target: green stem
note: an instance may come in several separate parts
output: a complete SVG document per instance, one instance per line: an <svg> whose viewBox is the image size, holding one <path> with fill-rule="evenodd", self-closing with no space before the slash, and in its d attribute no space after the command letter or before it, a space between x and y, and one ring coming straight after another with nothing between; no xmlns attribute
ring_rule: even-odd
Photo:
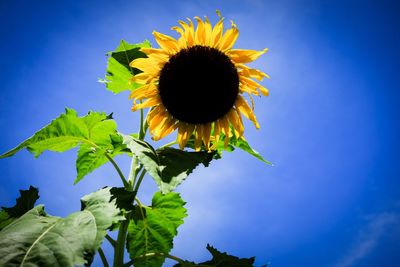
<svg viewBox="0 0 400 267"><path fill-rule="evenodd" d="M144 258L147 257L163 257L171 259L176 261L182 265L183 266L185 266L185 262L184 260L172 255L165 253L151 252L153 253L149 253L136 257L130 261L124 264L123 266L126 267L130 266L138 259Z"/></svg>
<svg viewBox="0 0 400 267"><path fill-rule="evenodd" d="M135 155L133 156L130 169L129 176L129 182L127 182L125 178L122 174L118 167L112 159L109 155L107 158L112 162L114 166L117 170L123 182L125 189L132 191L132 188L134 188L133 193L135 198L146 171L144 168L139 178L136 183L136 178L140 168L137 168L138 160ZM131 213L126 214L126 220L122 222L119 228L119 232L114 251L114 260L113 267L119 267L123 266L123 262L125 249L125 241L127 236L127 232L131 217ZM139 139L143 141L147 130L147 124L144 118L143 109L141 109L140 116L140 120Z"/></svg>
<svg viewBox="0 0 400 267"><path fill-rule="evenodd" d="M116 244L116 241L107 234L106 234L105 238L108 240L111 245L115 248Z"/></svg>
<svg viewBox="0 0 400 267"><path fill-rule="evenodd" d="M123 182L125 188L127 188L129 185L124 176L122 172L116 163L108 153L105 153L105 155L107 158L112 164L118 173L120 177L122 182Z"/></svg>
<svg viewBox="0 0 400 267"><path fill-rule="evenodd" d="M117 240L114 252L114 259L113 266L115 267L119 267L123 266L123 262L125 249L125 242L127 234L127 232L131 216L129 213L126 217L126 220L122 222L119 228L119 231Z"/></svg>
<svg viewBox="0 0 400 267"><path fill-rule="evenodd" d="M133 189L134 185L135 184L138 170L137 166L138 162L138 161L137 157L133 155L132 157L130 169L128 180L130 190L131 189Z"/></svg>
<svg viewBox="0 0 400 267"><path fill-rule="evenodd" d="M100 257L104 267L109 267L109 265L106 258L104 253L101 247L98 249L98 250Z"/></svg>
<svg viewBox="0 0 400 267"><path fill-rule="evenodd" d="M114 262L113 266L115 267L119 267L123 266L123 262L125 249L125 244L127 233L128 228L131 217L130 213L126 216L126 220L122 222L119 228L119 231L114 252ZM133 190L133 194L135 194L135 198L137 193L137 192L141 183L146 172L144 168L135 186L135 189ZM131 186L130 188L129 186L128 190L132 190Z"/></svg>
<svg viewBox="0 0 400 267"><path fill-rule="evenodd" d="M144 112L142 108L140 111L140 124L139 135L139 139L142 140L144 139L145 133ZM142 103L142 101L139 102Z"/></svg>
<svg viewBox="0 0 400 267"><path fill-rule="evenodd" d="M137 193L139 189L139 187L143 179L145 174L146 174L146 171L147 170L143 169L139 177L135 187L134 189L135 190L133 191Z"/></svg>

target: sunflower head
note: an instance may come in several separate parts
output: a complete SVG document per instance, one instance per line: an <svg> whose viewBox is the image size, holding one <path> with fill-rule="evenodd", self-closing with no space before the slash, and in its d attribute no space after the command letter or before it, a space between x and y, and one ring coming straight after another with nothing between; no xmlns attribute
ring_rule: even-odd
<svg viewBox="0 0 400 267"><path fill-rule="evenodd" d="M142 71L130 79L142 86L132 92L130 96L134 101L132 110L151 108L147 116L147 123L154 140L159 140L178 129L177 141L181 149L185 147L189 139L194 135L194 146L196 150L200 150L202 146L210 150L215 149L219 141L223 139L225 146L229 143L229 138L235 135L237 139L243 137L244 130L242 115L253 122L256 128L260 128L251 106L244 97L245 93L253 104L252 95L268 95L268 90L255 80L262 81L268 75L263 72L244 65L255 60L267 51L267 48L261 51L238 49L231 49L238 38L239 32L237 27L232 21L230 28L224 31L224 20L222 16L213 28L207 17L203 20L196 16L197 28L191 20L179 21L179 25L171 28L181 35L178 39L153 31L154 37L160 48L141 48L148 58L139 58L132 61L129 65Z"/></svg>

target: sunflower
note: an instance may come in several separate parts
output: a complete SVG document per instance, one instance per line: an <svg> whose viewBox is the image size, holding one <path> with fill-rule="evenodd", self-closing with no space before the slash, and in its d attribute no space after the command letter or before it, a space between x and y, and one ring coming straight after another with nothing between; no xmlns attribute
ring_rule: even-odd
<svg viewBox="0 0 400 267"><path fill-rule="evenodd" d="M196 16L197 28L189 18L185 21L179 21L180 26L170 28L181 34L178 39L153 31L153 35L160 48L141 48L148 58L139 58L132 61L129 66L142 70L130 80L142 85L131 93L130 98L134 99L133 111L146 108L151 108L147 116L147 122L153 140L160 140L177 129L177 142L182 150L190 139L194 134L194 146L197 151L201 149L202 144L209 150L215 149L218 142L223 139L226 146L233 135L238 138L243 138L244 128L242 115L253 122L257 130L260 126L253 112L254 107L252 95L268 95L268 90L253 79L262 81L264 77L270 78L265 73L244 64L255 60L269 49L257 50L231 49L238 38L239 32L237 27L231 20L231 27L224 32L223 18L219 15L219 20L213 28L207 17L203 20ZM249 96L251 107L244 97L245 93Z"/></svg>

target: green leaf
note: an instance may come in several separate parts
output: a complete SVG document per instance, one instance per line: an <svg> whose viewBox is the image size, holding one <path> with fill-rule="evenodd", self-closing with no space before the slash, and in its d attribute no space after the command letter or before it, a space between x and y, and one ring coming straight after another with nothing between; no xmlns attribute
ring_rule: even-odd
<svg viewBox="0 0 400 267"><path fill-rule="evenodd" d="M273 164L270 162L264 159L257 151L253 149L245 139L240 138L238 139L233 139L231 144L236 147L239 148L253 156L265 163L272 166Z"/></svg>
<svg viewBox="0 0 400 267"><path fill-rule="evenodd" d="M218 143L216 147L216 151L217 153L213 157L218 159L218 158L222 157L222 152L225 151L232 152L237 148L238 148L246 152L267 164L272 166L274 165L270 162L266 160L255 150L254 150L244 138L238 138L234 136L230 137L229 141L226 147L225 148L224 142L225 138L224 134L221 134L221 138ZM186 146L190 148L194 149L194 136L192 136L189 140ZM202 146L202 150L206 150L204 146Z"/></svg>
<svg viewBox="0 0 400 267"><path fill-rule="evenodd" d="M32 186L27 190L20 190L20 197L16 199L16 205L10 208L4 207L2 207L2 211L0 213L0 230L2 229L16 219L20 217L28 211L33 208L36 201L39 197L38 193L38 189Z"/></svg>
<svg viewBox="0 0 400 267"><path fill-rule="evenodd" d="M16 199L16 205L10 208L4 207L2 207L3 210L7 212L10 216L10 217L17 218L21 216L34 207L35 201L39 198L38 189L32 186L30 186L28 190L18 190L20 191L20 195L21 196Z"/></svg>
<svg viewBox="0 0 400 267"><path fill-rule="evenodd" d="M148 253L169 253L173 246L173 239L177 234L177 227L183 223L183 218L187 216L185 207L183 207L185 203L181 198L178 193L172 192L164 195L158 191L153 198L151 207L140 207L136 210L135 219L130 222L128 229L127 246L131 259L135 259L135 267L154 267L161 266L166 258L162 256L147 257L142 256Z"/></svg>
<svg viewBox="0 0 400 267"><path fill-rule="evenodd" d="M76 162L77 176L74 182L74 184L78 183L83 177L104 164L109 160L105 156L106 151L104 149L96 148L86 144L82 144L79 149L77 158Z"/></svg>
<svg viewBox="0 0 400 267"><path fill-rule="evenodd" d="M89 132L84 122L77 117L77 112L71 109L66 109L66 113L62 115L40 130L15 148L1 155L0 158L12 156L21 149L26 148L37 157L45 150L60 152L68 150L89 139Z"/></svg>
<svg viewBox="0 0 400 267"><path fill-rule="evenodd" d="M110 188L105 188L82 198L82 204L83 210L72 214L64 218L50 216L46 214L42 205L40 205L32 209L0 231L0 266L70 266L81 265L90 263L101 242L105 235L105 231L114 223L122 219L115 205L115 201L111 201Z"/></svg>
<svg viewBox="0 0 400 267"><path fill-rule="evenodd" d="M239 258L235 256L230 255L225 252L221 252L209 245L207 245L207 249L211 254L213 257L211 260L204 262L196 264L192 262L186 261L182 264L177 264L173 266L175 267L230 267L253 267L253 266L255 259L254 257L248 258Z"/></svg>
<svg viewBox="0 0 400 267"><path fill-rule="evenodd" d="M129 65L134 59L139 58L147 57L146 54L140 51L140 48L150 48L151 46L150 42L147 40L141 43L135 44L130 44L123 40L122 39L119 45L116 50L108 54L126 68L130 70L132 69ZM132 74L136 74L133 70Z"/></svg>
<svg viewBox="0 0 400 267"><path fill-rule="evenodd" d="M100 112L89 112L86 116L78 117L77 112L72 109L66 109L66 113L61 115L15 148L1 155L0 158L10 157L25 147L37 157L46 150L61 152L66 151L80 145L76 162L77 176L75 183L79 182L83 177L108 161L105 153L108 153L111 158L122 153L124 147L122 144L122 138L117 135L116 124L110 115Z"/></svg>
<svg viewBox="0 0 400 267"><path fill-rule="evenodd" d="M159 159L161 172L161 179L154 178L160 189L163 193L166 193L174 190L177 186L183 182L186 178L198 165L202 163L206 168L213 158L215 153L209 153L205 151L197 152L189 152L173 148L167 147L157 150L157 154Z"/></svg>
<svg viewBox="0 0 400 267"><path fill-rule="evenodd" d="M188 152L173 148L163 148L156 151L151 145L144 141L142 141L131 136L123 135L123 142L141 162L146 170L154 179L162 193L167 193L173 191L201 162L204 166L208 166L209 162L213 159L215 153L209 153L205 151L199 152Z"/></svg>
<svg viewBox="0 0 400 267"><path fill-rule="evenodd" d="M117 207L122 210L123 208L126 212L127 211L133 210L134 207L133 204L136 194L135 192L126 190L124 187L112 187L110 191L111 195L112 195L111 199L115 199Z"/></svg>
<svg viewBox="0 0 400 267"><path fill-rule="evenodd" d="M1 230L15 220L14 218L10 217L8 213L3 210L1 210L0 213L0 230Z"/></svg>
<svg viewBox="0 0 400 267"><path fill-rule="evenodd" d="M146 142L133 137L132 136L120 134L123 138L123 142L126 146L139 160L143 165L147 172L155 179L161 179L161 175L160 164L158 156L155 150L151 145Z"/></svg>
<svg viewBox="0 0 400 267"><path fill-rule="evenodd" d="M141 86L129 80L133 75L139 73L139 70L136 69L129 66L129 63L133 60L137 58L142 58L147 56L139 50L142 47L151 47L150 43L147 40L142 43L136 44L129 44L123 40L121 40L121 43L115 51L108 53L109 57L108 59L105 79L99 80L101 82L105 84L107 89L111 91L116 94L126 90L133 90Z"/></svg>
<svg viewBox="0 0 400 267"><path fill-rule="evenodd" d="M82 211L89 211L93 216L95 218L97 231L96 238L93 249L91 255L95 255L94 254L99 246L100 247L102 241L106 234L106 230L115 224L125 219L120 213L121 213L120 209L118 208L115 200L113 200L111 192L112 188L106 187L91 194L84 196L81 200Z"/></svg>

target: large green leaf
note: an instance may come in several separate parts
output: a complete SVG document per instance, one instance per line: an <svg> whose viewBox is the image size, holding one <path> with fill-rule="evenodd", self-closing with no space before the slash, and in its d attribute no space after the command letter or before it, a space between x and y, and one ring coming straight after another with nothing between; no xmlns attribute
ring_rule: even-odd
<svg viewBox="0 0 400 267"><path fill-rule="evenodd" d="M77 115L76 111L70 109L66 109L66 113L61 115L56 119L29 138L13 149L1 155L1 158L12 156L21 149L26 148L37 157L44 151L47 150L59 152L63 152L76 146L80 143L89 140L89 130L86 125Z"/></svg>
<svg viewBox="0 0 400 267"><path fill-rule="evenodd" d="M46 150L61 152L65 151L80 145L76 162L77 176L75 183L79 182L83 177L106 162L107 162L106 152L111 158L120 153L123 149L122 140L117 134L115 121L110 116L100 112L89 112L86 116L78 117L77 112L72 109L66 109L66 113L61 115L15 148L1 155L0 158L11 156L25 147L37 157Z"/></svg>
<svg viewBox="0 0 400 267"><path fill-rule="evenodd" d="M106 234L106 230L112 225L117 223L125 218L120 214L121 212L117 205L116 201L113 197L111 192L114 188L107 187L102 189L88 195L84 196L81 200L81 210L91 212L96 220L96 225L97 231L95 247L98 248Z"/></svg>
<svg viewBox="0 0 400 267"><path fill-rule="evenodd" d="M110 188L105 188L82 198L82 204L83 210L72 214L64 218L50 216L46 214L42 205L35 207L0 231L0 266L71 266L89 264L104 238L106 229L123 218L119 214L120 212L115 205L115 201L111 201Z"/></svg>
<svg viewBox="0 0 400 267"><path fill-rule="evenodd" d="M221 252L209 245L207 245L207 250L210 252L213 257L211 260L197 264L192 262L186 261L182 264L177 264L173 266L175 267L253 267L253 266L255 259L254 257L248 258L239 258L235 256L230 255L225 252Z"/></svg>
<svg viewBox="0 0 400 267"><path fill-rule="evenodd" d="M160 164L158 156L154 148L150 144L146 142L133 137L129 135L125 135L121 134L123 139L123 143L139 160L143 165L147 172L155 179L161 179L161 175Z"/></svg>
<svg viewBox="0 0 400 267"><path fill-rule="evenodd" d="M10 208L4 207L3 206L0 212L0 230L2 229L16 219L20 217L28 211L33 208L36 201L39 197L38 193L38 189L32 186L27 190L20 190L20 195L21 196L16 199L16 205Z"/></svg>
<svg viewBox="0 0 400 267"><path fill-rule="evenodd" d="M187 216L184 206L185 202L181 198L178 193L172 192L164 195L157 191L153 198L151 207L140 207L135 210L134 218L130 223L128 229L127 246L131 259L135 259L135 267L154 267L161 266L166 258L162 256L148 257L142 257L148 253L167 253L173 248L173 239L177 234L177 227L183 223L183 218Z"/></svg>
<svg viewBox="0 0 400 267"><path fill-rule="evenodd" d="M123 142L141 162L146 170L154 179L162 193L167 193L173 190L201 163L208 167L209 162L213 159L214 153L209 153L205 151L199 152L188 152L173 148L163 148L156 151L151 145L144 141L142 141L131 136L123 135Z"/></svg>
<svg viewBox="0 0 400 267"><path fill-rule="evenodd" d="M133 75L139 73L139 70L136 69L129 66L129 63L133 60L137 58L142 58L147 56L144 53L140 51L140 47L150 47L151 45L147 40L142 43L136 44L130 44L121 39L120 44L116 50L112 52L108 53L109 57L108 59L105 79L98 80L105 84L107 89L111 91L116 94L126 90L131 90L135 89L139 87L139 85L129 80Z"/></svg>
<svg viewBox="0 0 400 267"><path fill-rule="evenodd" d="M136 192L127 190L123 187L113 187L110 191L111 195L112 195L111 199L115 199L117 207L122 210L129 211L133 210L134 208L133 203L135 199L136 193Z"/></svg>
<svg viewBox="0 0 400 267"><path fill-rule="evenodd" d="M173 191L177 186L183 182L186 178L198 165L202 163L206 168L214 157L214 153L209 153L205 151L197 152L189 152L173 148L168 147L157 150L157 153L159 160L161 172L161 179L154 178L156 182L163 193Z"/></svg>

